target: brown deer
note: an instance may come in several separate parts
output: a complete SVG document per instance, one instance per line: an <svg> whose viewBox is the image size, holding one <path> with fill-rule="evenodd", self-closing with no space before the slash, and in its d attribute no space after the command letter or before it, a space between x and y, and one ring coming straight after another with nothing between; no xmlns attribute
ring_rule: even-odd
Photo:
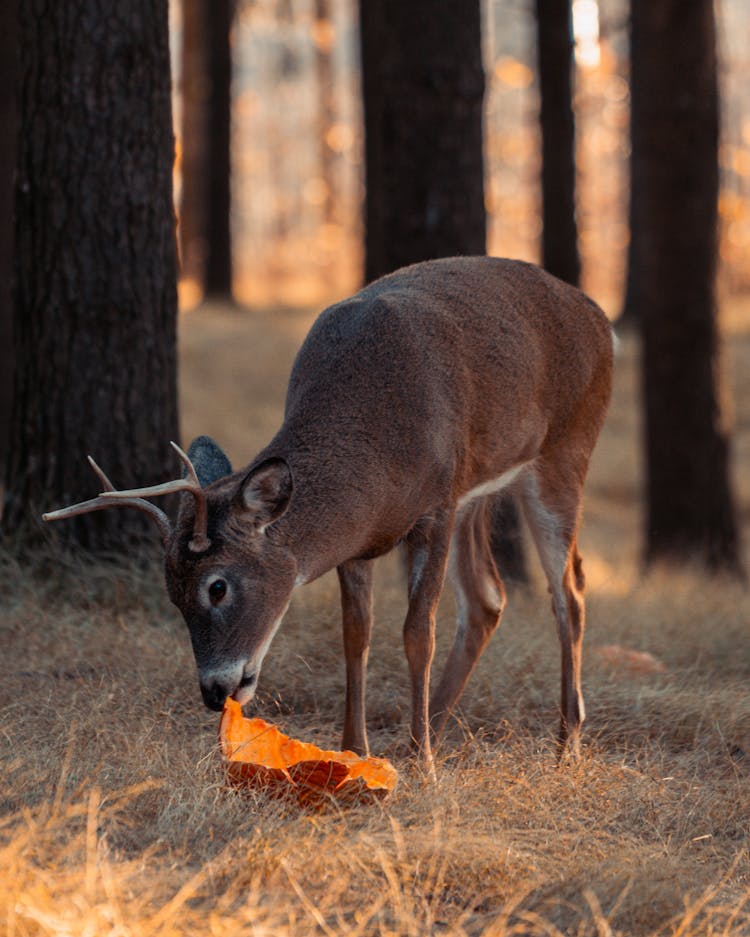
<svg viewBox="0 0 750 937"><path fill-rule="evenodd" d="M505 487L522 503L548 581L562 654L561 749L576 754L584 711L580 682L584 611L584 580L577 542L584 478L610 397L613 351L612 329L601 310L581 292L529 264L484 256L425 261L385 277L321 313L297 355L289 381L283 425L271 442L247 467L233 473L227 457L209 437L198 437L187 454L175 446L188 472L183 478L152 487L118 492L94 464L105 491L92 500L43 516L48 521L120 505L148 512L158 523L165 546L166 588L188 624L205 704L219 711L228 695L245 705L255 694L261 664L296 588L335 567L340 581L347 680L342 747L364 754L368 749L365 721L365 672L372 619L372 561L401 542L407 547L408 609L403 631L412 697L411 740L429 763L432 735L437 738L501 616L506 595L488 546L488 495ZM428 704L436 608L447 571L456 594L457 620L455 640L439 684ZM143 498L185 491L173 527L164 513Z"/></svg>

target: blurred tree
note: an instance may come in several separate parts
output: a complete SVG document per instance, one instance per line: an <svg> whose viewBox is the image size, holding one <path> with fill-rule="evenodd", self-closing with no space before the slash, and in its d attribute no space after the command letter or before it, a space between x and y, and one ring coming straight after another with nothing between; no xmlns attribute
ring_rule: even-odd
<svg viewBox="0 0 750 937"><path fill-rule="evenodd" d="M334 38L334 29L331 15L330 0L314 0L314 34L316 74L318 87L319 109L320 172L324 188L323 211L323 222L329 223L334 221L336 199L335 194L335 153L330 144L330 135L335 119L334 84L332 53Z"/></svg>
<svg viewBox="0 0 750 937"><path fill-rule="evenodd" d="M631 0L632 166L635 220L632 261L642 335L647 484L646 561L697 559L710 569L740 571L737 523L729 479L729 435L721 413L720 376L715 287L717 253L718 149L719 112L714 11L713 0L661 0Z"/></svg>
<svg viewBox="0 0 750 937"><path fill-rule="evenodd" d="M176 467L167 442L177 434L176 359L176 252L172 181L174 140L172 135L167 0L126 0L110 7L97 0L77 0L41 5L35 0L21 0L18 9L21 103L16 192L15 321L17 364L6 511L2 522L7 533L26 526L41 511L91 497L100 487L85 459L91 452L116 484L125 486L174 477ZM142 534L148 521L135 511L101 511L58 526L60 533L91 549L115 548Z"/></svg>
<svg viewBox="0 0 750 937"><path fill-rule="evenodd" d="M644 48L648 52L648 42L645 46L636 38L636 46L633 45L633 34L635 11L632 9L630 21L630 61L631 83L631 146L628 214L629 238L626 263L625 292L621 312L618 318L618 328L638 328L641 299L639 295L640 277L639 265L635 252L642 244L642 237L637 228L643 213L635 207L640 200L640 189L645 177L640 170L641 156L633 150L632 144L633 136L632 120L639 121L635 111L640 102L633 103L634 71L642 75L642 66L639 60Z"/></svg>
<svg viewBox="0 0 750 937"><path fill-rule="evenodd" d="M8 454L9 432L12 403L14 360L12 287L13 273L13 212L17 125L17 66L18 60L17 3L0 4L0 87L5 90L0 99L0 125L3 129L0 138L0 483L5 479Z"/></svg>
<svg viewBox="0 0 750 937"><path fill-rule="evenodd" d="M479 0L444 0L439 5L429 0L381 0L377 2L359 1L365 136L366 178L365 217L365 278L368 282L405 265L442 256L484 254L486 249L486 224L483 175L483 101L485 84L481 44L481 10ZM493 505L493 550L504 577L520 580L527 579L517 510L511 498L503 497Z"/></svg>
<svg viewBox="0 0 750 937"><path fill-rule="evenodd" d="M430 0L382 0L376 3L360 0L366 167L365 232L365 278L368 282L407 264L442 256L485 253L486 229L483 177L482 117L484 81L481 47L479 0L447 0L437 5Z"/></svg>
<svg viewBox="0 0 750 937"><path fill-rule="evenodd" d="M541 102L540 123L542 142L542 266L552 274L574 285L579 285L580 264L575 206L576 169L575 162L575 126L572 102L573 54L572 17L570 0L536 0L538 70Z"/></svg>
<svg viewBox="0 0 750 937"><path fill-rule="evenodd" d="M289 140L284 122L277 119L272 121L265 144L269 154L269 188L272 194L273 212L272 236L274 243L269 265L275 277L284 277L287 273L283 247L287 241L300 213L296 187L289 184L289 170L287 164L294 154L290 153ZM300 77L301 65L297 51L288 39L294 28L294 12L292 0L275 0L273 8L275 19L274 26L276 38L271 75L272 85L282 101L285 92L291 89L295 80Z"/></svg>
<svg viewBox="0 0 750 937"><path fill-rule="evenodd" d="M640 215L635 206L638 198L637 189L640 183L640 174L637 178L632 170L634 159L631 150L631 175L629 191L629 216L628 220L630 236L627 252L625 288L625 293L622 308L617 321L618 328L636 328L638 324L638 319L640 304L640 298L638 294L639 281L637 276L638 272L637 262L633 253L642 240L636 229Z"/></svg>
<svg viewBox="0 0 750 937"><path fill-rule="evenodd" d="M183 0L182 121L182 188L180 204L180 233L182 274L199 283L205 296L227 300L232 298L232 269L230 216L231 146L231 32L236 0Z"/></svg>

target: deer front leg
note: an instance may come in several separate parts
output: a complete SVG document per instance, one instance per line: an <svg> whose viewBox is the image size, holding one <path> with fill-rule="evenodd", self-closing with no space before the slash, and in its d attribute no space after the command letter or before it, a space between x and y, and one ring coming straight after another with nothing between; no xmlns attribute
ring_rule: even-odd
<svg viewBox="0 0 750 937"><path fill-rule="evenodd" d="M404 627L404 644L411 679L412 705L411 737L412 743L426 765L432 766L432 755L429 730L429 678L435 643L435 614L445 578L453 520L452 512L445 511L434 517L420 520L406 540L409 572L409 605Z"/></svg>
<svg viewBox="0 0 750 937"><path fill-rule="evenodd" d="M372 560L351 560L337 567L341 593L343 634L346 668L346 698L342 748L365 756L369 753L366 730L366 667L373 616L372 595Z"/></svg>

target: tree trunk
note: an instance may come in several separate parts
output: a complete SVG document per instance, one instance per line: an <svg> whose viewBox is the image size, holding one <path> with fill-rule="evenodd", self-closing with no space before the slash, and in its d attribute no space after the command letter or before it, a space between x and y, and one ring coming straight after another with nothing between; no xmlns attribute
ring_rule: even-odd
<svg viewBox="0 0 750 937"><path fill-rule="evenodd" d="M336 193L335 188L335 153L328 140L328 134L335 120L334 80L332 55L333 31L330 4L330 0L314 0L315 31L315 62L319 108L318 131L320 151L320 171L325 190L322 212L323 221L328 224L335 220Z"/></svg>
<svg viewBox="0 0 750 937"><path fill-rule="evenodd" d="M16 165L18 50L17 21L17 3L8 2L0 6L0 85L6 92L0 98L0 126L3 130L0 140L0 486L5 482L9 449L9 431L12 405L14 361L13 334L13 307L12 296L13 270L14 182Z"/></svg>
<svg viewBox="0 0 750 937"><path fill-rule="evenodd" d="M90 452L119 487L173 478L177 468L167 442L177 434L176 359L176 260L172 178L174 147L171 118L167 1L128 0L109 9L98 0L22 1L19 8L21 106L16 201L16 282L15 311L17 371L5 531L18 531L42 511L90 497L101 488L85 460ZM90 549L113 549L142 534L146 521L135 511L113 510L83 516L54 528Z"/></svg>
<svg viewBox="0 0 750 937"><path fill-rule="evenodd" d="M616 324L618 328L638 329L640 300L638 293L637 265L634 256L634 246L639 243L640 237L636 230L638 212L635 207L637 195L634 189L634 181L631 173L631 180L629 196L629 240L626 264L626 274L625 293L622 308ZM631 157L631 166L633 161Z"/></svg>
<svg viewBox="0 0 750 937"><path fill-rule="evenodd" d="M697 0L688 4L675 0L633 0L631 32L632 68L632 174L637 195L633 260L643 338L643 386L645 410L647 489L646 561L696 559L710 569L740 570L737 524L729 481L729 436L720 411L719 348L716 321L715 279L717 258L718 138L718 100L714 0Z"/></svg>
<svg viewBox="0 0 750 937"><path fill-rule="evenodd" d="M541 103L540 120L542 143L542 212L543 216L542 263L546 270L563 280L577 286L580 278L580 265L575 207L575 126L572 102L573 44L570 0L536 0L538 67Z"/></svg>
<svg viewBox="0 0 750 937"><path fill-rule="evenodd" d="M180 237L183 274L197 281L206 296L227 299L232 298L232 273L230 212L231 192L231 51L230 40L235 0L183 0L183 55L182 78L183 110L182 133L182 191L180 209Z"/></svg>
<svg viewBox="0 0 750 937"><path fill-rule="evenodd" d="M485 253L486 229L483 178L482 116L484 77L481 54L479 0L447 0L437 5L430 0L380 0L376 3L360 0L366 165L365 244L365 278L367 282L407 264L442 256Z"/></svg>
<svg viewBox="0 0 750 937"><path fill-rule="evenodd" d="M481 49L481 12L479 0L444 0L438 5L429 0L360 0L360 13L366 171L365 228L365 278L368 282L403 266L423 260L445 256L485 254L486 226L483 175L483 100L485 83ZM505 575L526 579L517 509L513 501L504 497L500 525L493 523L494 553Z"/></svg>

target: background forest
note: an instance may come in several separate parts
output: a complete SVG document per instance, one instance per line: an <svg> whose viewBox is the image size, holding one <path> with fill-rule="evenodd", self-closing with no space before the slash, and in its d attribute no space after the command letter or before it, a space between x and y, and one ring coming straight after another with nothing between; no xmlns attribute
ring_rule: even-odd
<svg viewBox="0 0 750 937"><path fill-rule="evenodd" d="M5 493L0 560L5 582L0 610L0 924L9 935L493 935L750 935L750 598L747 588L750 499L750 20L745 0L160 0L19 2L0 6L0 84L16 92L0 99L0 442ZM218 756L216 716L202 706L186 626L167 599L154 530L140 511L99 511L43 526L41 512L94 497L101 486L85 461L90 452L120 487L161 482L180 471L167 442L209 432L240 467L265 445L281 423L288 369L317 312L384 272L426 257L484 252L531 260L586 290L615 322L619 340L612 405L590 469L580 541L587 581L583 753L580 763L558 767L555 752L560 657L543 578L512 500L494 504L492 550L509 588L509 605L436 754L437 779L428 777L406 751L410 691L401 635L407 597L399 556L379 560L367 701L371 749L397 765L400 785L383 805L304 812L295 803L229 788ZM337 747L342 723L344 674L336 577L333 572L298 591L266 661L253 710L294 736ZM438 613L437 667L450 649L457 609L447 588Z"/></svg>
<svg viewBox="0 0 750 937"><path fill-rule="evenodd" d="M233 163L234 293L242 303L299 306L320 305L353 291L360 282L362 261L363 136L359 75L357 9L352 0L326 0L319 20L319 5L258 0L238 5L232 40L234 58ZM584 287L615 319L621 311L628 239L629 74L628 7L626 0L579 1L573 4L576 28L576 87L578 218ZM492 0L483 5L483 51L487 77L485 112L486 203L488 214L488 253L539 261L541 235L539 89L536 68L536 25L531 0ZM749 287L750 226L748 192L750 173L750 130L746 97L749 71L750 19L741 0L726 0L717 7L722 99L720 228L723 290L743 292ZM172 5L173 68L176 81L182 76L182 7ZM181 138L181 97L175 99L176 131ZM187 303L195 302L196 292L189 281L183 284ZM180 192L179 158L175 183Z"/></svg>

